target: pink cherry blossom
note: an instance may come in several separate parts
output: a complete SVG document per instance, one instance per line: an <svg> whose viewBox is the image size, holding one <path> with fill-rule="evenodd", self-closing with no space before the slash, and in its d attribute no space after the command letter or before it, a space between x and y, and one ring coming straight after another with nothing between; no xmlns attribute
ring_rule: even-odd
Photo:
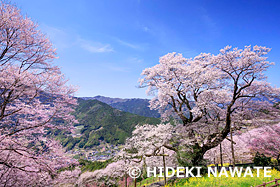
<svg viewBox="0 0 280 187"><path fill-rule="evenodd" d="M186 151L194 152L191 162L198 165L201 161L205 152L217 146L226 138L232 127L234 131L247 124L243 120L253 120L256 126L263 123L260 119L266 118L273 119L279 117L279 110L272 106L280 95L280 89L273 87L267 82L264 73L273 63L267 61L267 55L270 50L269 48L260 46L245 46L244 49L233 48L230 46L225 46L218 55L203 53L193 58L185 59L182 54L170 53L165 55L159 59L159 64L143 70L142 77L139 82L141 87L147 87L147 94L155 96L150 102L150 108L159 110L163 120L168 120L171 115L184 125L178 125L177 130L181 138L177 138L180 142L173 149L179 151L178 145Z"/></svg>
<svg viewBox="0 0 280 187"><path fill-rule="evenodd" d="M56 179L63 183L69 179L72 180L77 177L78 169L73 172L64 172L58 173L58 169L74 164L77 164L75 160L66 157L61 146L57 142L45 137L47 130L52 129L70 129L75 119L70 113L74 111L73 107L77 104L75 99L73 99L74 87L65 85L67 82L58 67L54 66L51 61L56 58L55 50L49 40L38 30L38 26L30 18L23 16L18 8L12 5L1 2L0 9L0 85L0 186L40 186L51 185L57 182Z"/></svg>

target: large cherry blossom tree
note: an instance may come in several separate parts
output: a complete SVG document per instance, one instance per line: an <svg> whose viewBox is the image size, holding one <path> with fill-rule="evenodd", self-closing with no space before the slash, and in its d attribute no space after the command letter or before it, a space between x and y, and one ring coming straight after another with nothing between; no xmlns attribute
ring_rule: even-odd
<svg viewBox="0 0 280 187"><path fill-rule="evenodd" d="M57 171L60 168L76 162L65 157L61 147L55 141L45 138L46 130L56 128L69 129L75 120L73 116L70 115L76 102L72 95L75 89L70 86L66 86L66 81L63 76L58 67L54 66L51 61L55 58L56 53L49 40L38 29L38 27L29 17L23 16L18 8L12 5L1 2L0 9L0 112L0 186L38 186L51 185L58 174ZM60 182L64 173L66 178L69 178L69 172L60 172Z"/></svg>
<svg viewBox="0 0 280 187"><path fill-rule="evenodd" d="M271 49L259 46L247 46L243 49L234 48L227 46L217 55L203 53L193 58L187 59L182 56L182 54L170 53L160 58L159 63L153 67L143 70L140 82L140 87L148 87L147 94L156 96L150 102L150 108L159 110L164 120L168 119L169 115L181 120L183 125L176 126L181 135L180 144L173 144L173 150L178 151L183 150L191 153L190 162L194 165L200 164L206 151L217 146L226 138L229 133L231 128L238 129L243 123L244 119L255 119L263 117L267 114L271 117L276 117L277 111L273 106L274 98L279 97L280 90L271 86L267 83L264 73L272 63L268 61L266 55Z"/></svg>

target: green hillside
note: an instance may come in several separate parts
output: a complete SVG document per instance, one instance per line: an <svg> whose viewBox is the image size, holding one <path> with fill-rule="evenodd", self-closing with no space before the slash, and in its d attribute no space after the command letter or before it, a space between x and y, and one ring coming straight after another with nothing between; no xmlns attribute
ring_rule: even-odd
<svg viewBox="0 0 280 187"><path fill-rule="evenodd" d="M77 129L79 129L75 136L72 134L68 134L59 130L55 132L56 137L61 140L63 145L67 147L67 149L71 149L77 146L80 148L90 148L94 146L99 145L100 141L104 141L111 144L123 144L126 138L131 135L135 125L147 123L152 124L156 124L160 123L160 119L156 118L151 118L137 115L115 109L108 105L97 100L88 100L78 99L79 104L74 114L79 122L80 123L75 125Z"/></svg>
<svg viewBox="0 0 280 187"><path fill-rule="evenodd" d="M158 111L156 110L151 110L149 107L149 100L147 99L138 99L140 98L129 99L113 98L101 96L96 96L94 97L83 97L84 100L97 100L107 104L113 107L114 108L119 109L119 110L135 114L143 116L148 117L160 118L160 115Z"/></svg>
<svg viewBox="0 0 280 187"><path fill-rule="evenodd" d="M152 110L148 107L149 105L149 100L145 99L128 99L127 101L123 102L116 102L109 105L120 110L132 113L143 116L150 117L160 118L160 114L156 110Z"/></svg>

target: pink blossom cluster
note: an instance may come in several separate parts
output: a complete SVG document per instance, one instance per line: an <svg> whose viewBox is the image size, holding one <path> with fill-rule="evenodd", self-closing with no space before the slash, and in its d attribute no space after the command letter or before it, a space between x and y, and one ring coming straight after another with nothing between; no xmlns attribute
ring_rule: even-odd
<svg viewBox="0 0 280 187"><path fill-rule="evenodd" d="M77 175L78 171L72 172L64 172L58 173L58 169L74 164L77 164L76 161L66 157L61 146L57 142L46 137L46 132L51 129L71 129L75 118L70 114L76 104L76 100L72 97L75 90L72 86L66 86L67 82L58 67L54 66L51 61L55 58L56 53L52 46L51 42L38 30L38 26L29 18L22 15L19 9L13 5L1 2L0 7L0 104L0 186L46 186L54 184L58 176L60 182L63 182L62 178L73 180ZM71 177L69 173L74 173Z"/></svg>

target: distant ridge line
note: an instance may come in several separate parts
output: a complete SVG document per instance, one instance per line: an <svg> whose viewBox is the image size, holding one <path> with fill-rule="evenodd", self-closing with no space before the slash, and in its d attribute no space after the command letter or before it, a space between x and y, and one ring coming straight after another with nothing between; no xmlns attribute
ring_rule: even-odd
<svg viewBox="0 0 280 187"><path fill-rule="evenodd" d="M122 111L128 112L139 115L147 117L150 117L159 118L160 116L159 112L156 110L151 110L149 107L149 99L133 98L126 99L118 98L114 98L102 96L98 95L99 96L89 97L78 97L84 100L97 100L99 101L107 104L114 108L118 109Z"/></svg>

